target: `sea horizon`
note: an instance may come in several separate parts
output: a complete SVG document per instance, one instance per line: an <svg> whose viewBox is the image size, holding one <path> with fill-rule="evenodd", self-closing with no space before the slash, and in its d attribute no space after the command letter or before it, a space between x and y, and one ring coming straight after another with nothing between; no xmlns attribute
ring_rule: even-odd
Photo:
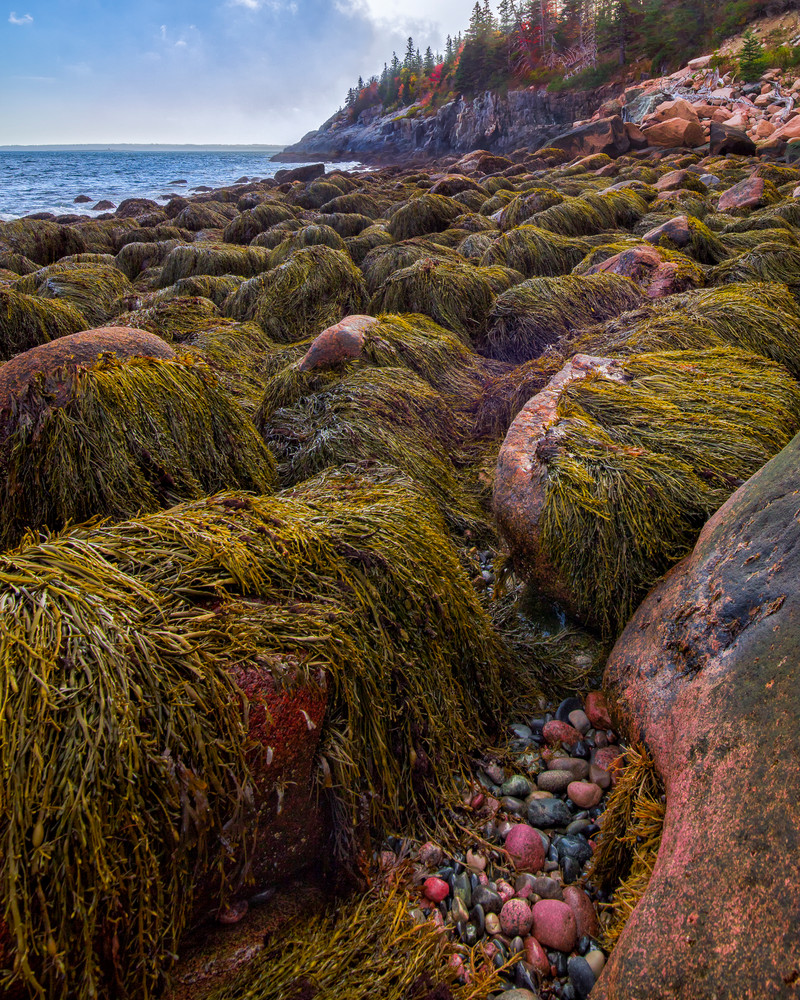
<svg viewBox="0 0 800 1000"><path fill-rule="evenodd" d="M290 143L243 143L239 144L203 143L111 143L38 144L0 144L0 152L61 151L83 152L94 151L120 151L145 152L160 150L171 152L198 151L281 151Z"/></svg>

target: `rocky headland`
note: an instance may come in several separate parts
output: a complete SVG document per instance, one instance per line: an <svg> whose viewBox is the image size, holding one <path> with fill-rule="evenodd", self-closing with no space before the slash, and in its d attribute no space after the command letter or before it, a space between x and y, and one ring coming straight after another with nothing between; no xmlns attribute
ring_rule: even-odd
<svg viewBox="0 0 800 1000"><path fill-rule="evenodd" d="M430 116L328 123L287 155L376 161L374 169L348 173L320 163L159 204L134 199L101 216L28 217L0 225L0 640L4 702L0 720L0 981L6 997L276 1000L378 996L396 1000L738 999L795 996L798 982L796 835L797 434L800 428L800 167L794 166L800 81L776 69L744 88L699 59L674 75L595 95L521 92L457 102Z"/></svg>

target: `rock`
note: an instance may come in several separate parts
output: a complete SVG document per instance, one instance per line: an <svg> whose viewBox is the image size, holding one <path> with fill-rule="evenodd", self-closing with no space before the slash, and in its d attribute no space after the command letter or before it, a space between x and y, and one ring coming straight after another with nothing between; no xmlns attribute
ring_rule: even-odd
<svg viewBox="0 0 800 1000"><path fill-rule="evenodd" d="M82 194L74 198L73 203L76 204L85 204L90 202L94 199Z"/></svg>
<svg viewBox="0 0 800 1000"><path fill-rule="evenodd" d="M525 988L516 988L507 990L502 993L502 1000L539 1000L539 995L530 990Z"/></svg>
<svg viewBox="0 0 800 1000"><path fill-rule="evenodd" d="M640 128L632 121L625 122L625 128L630 144L631 150L638 150L647 148L648 142Z"/></svg>
<svg viewBox="0 0 800 1000"><path fill-rule="evenodd" d="M601 273L614 274L630 278L652 299L661 298L704 284L704 276L699 267L693 267L689 260L684 267L676 261L664 260L658 249L654 246L630 247L599 263L587 268L583 273L588 275Z"/></svg>
<svg viewBox="0 0 800 1000"><path fill-rule="evenodd" d="M552 720L544 726L542 734L545 741L548 745L556 746L562 743L573 746L579 742L581 738L581 734L573 727L567 723L556 720Z"/></svg>
<svg viewBox="0 0 800 1000"><path fill-rule="evenodd" d="M503 933L509 937L519 936L524 937L530 932L533 919L531 908L525 900L517 898L513 898L504 903L500 915L500 922Z"/></svg>
<svg viewBox="0 0 800 1000"><path fill-rule="evenodd" d="M545 852L541 837L533 827L523 823L514 826L506 838L505 847L518 870L537 872L542 868L545 860Z"/></svg>
<svg viewBox="0 0 800 1000"><path fill-rule="evenodd" d="M671 148L683 147L692 148L702 145L705 140L705 135L702 127L697 119L689 120L683 118L675 117L644 128L643 131L644 135L650 145Z"/></svg>
<svg viewBox="0 0 800 1000"><path fill-rule="evenodd" d="M690 122L696 123L699 121L697 113L693 105L683 99L680 98L675 100L665 102L657 106L644 123L646 125L669 121L677 118Z"/></svg>
<svg viewBox="0 0 800 1000"><path fill-rule="evenodd" d="M591 949L584 957L592 970L596 978L599 976L606 963L606 958L603 952L598 949Z"/></svg>
<svg viewBox="0 0 800 1000"><path fill-rule="evenodd" d="M568 722L583 735L592 727L589 719L583 709L577 709L569 713Z"/></svg>
<svg viewBox="0 0 800 1000"><path fill-rule="evenodd" d="M17 396L38 373L51 373L60 368L68 370L93 366L102 353L115 353L119 359L131 357L150 357L170 359L176 355L171 346L155 335L138 329L116 326L107 326L88 330L58 338L17 355L0 366L0 409L7 407L12 397Z"/></svg>
<svg viewBox="0 0 800 1000"><path fill-rule="evenodd" d="M597 785L590 782L579 781L575 781L570 783L567 789L567 793L570 799L581 809L591 809L599 803L602 797L602 789Z"/></svg>
<svg viewBox="0 0 800 1000"><path fill-rule="evenodd" d="M540 943L532 934L524 939L524 948L525 960L532 968L534 972L539 978L550 977L550 962L544 949Z"/></svg>
<svg viewBox="0 0 800 1000"><path fill-rule="evenodd" d="M800 796L779 762L800 758L800 648L800 522L797 515L800 486L800 435L796 438L751 478L707 522L691 555L669 571L642 603L618 641L606 666L605 685L619 711L625 734L646 741L666 788L665 830L651 881L629 920L595 988L592 1000L631 1000L635 997L656 996L684 999L793 997L800 953L796 914L800 911Z"/></svg>
<svg viewBox="0 0 800 1000"><path fill-rule="evenodd" d="M488 913L485 917L485 929L487 934L492 935L500 934L502 930L499 916L495 913Z"/></svg>
<svg viewBox="0 0 800 1000"><path fill-rule="evenodd" d="M766 202L766 183L763 178L754 176L741 181L726 190L720 197L717 208L718 212L729 212L763 207Z"/></svg>
<svg viewBox="0 0 800 1000"><path fill-rule="evenodd" d="M572 815L566 804L561 799L550 798L534 800L528 803L527 814L530 825L544 830L552 827L565 826L571 821Z"/></svg>
<svg viewBox="0 0 800 1000"><path fill-rule="evenodd" d="M277 171L275 175L275 179L279 184L290 183L297 181L306 182L310 182L325 175L325 167L324 163L313 163L292 169L285 169Z"/></svg>
<svg viewBox="0 0 800 1000"><path fill-rule="evenodd" d="M99 200L92 208L93 211L110 211L116 208L114 203L108 200Z"/></svg>
<svg viewBox="0 0 800 1000"><path fill-rule="evenodd" d="M450 886L445 880L434 876L431 876L424 881L423 886L423 895L432 902L437 903L447 898L450 891Z"/></svg>
<svg viewBox="0 0 800 1000"><path fill-rule="evenodd" d="M610 716L607 702L604 694L600 691L593 691L588 693L584 701L584 705L586 713L591 723L594 728L606 730L612 728L612 721Z"/></svg>
<svg viewBox="0 0 800 1000"><path fill-rule="evenodd" d="M660 105L671 98L667 92L657 90L651 93L636 96L626 104L626 109L628 122L638 125Z"/></svg>
<svg viewBox="0 0 800 1000"><path fill-rule="evenodd" d="M611 786L611 775L609 771L599 767L595 764L591 764L589 770L589 777L590 781L599 786L601 789L606 790Z"/></svg>
<svg viewBox="0 0 800 1000"><path fill-rule="evenodd" d="M615 157L627 152L630 148L630 142L623 122L619 114L610 117L597 120L570 130L546 142L547 148L555 148L563 150L572 159L587 156L596 153L605 153L610 156Z"/></svg>
<svg viewBox="0 0 800 1000"><path fill-rule="evenodd" d="M547 473L545 465L537 459L537 448L558 420L558 404L562 391L572 382L595 372L614 379L613 359L576 354L548 384L546 388L530 399L512 422L499 452L494 485L493 508L500 531L508 543L516 564L533 588L560 604L578 618L582 612L576 608L570 581L561 577L545 554L541 542L540 518L545 504L547 489ZM551 743L546 734L557 732L551 727L566 725L552 721L545 726L545 739ZM581 734L569 726L571 737L577 744ZM561 738L554 735L551 742L558 742Z"/></svg>
<svg viewBox="0 0 800 1000"><path fill-rule="evenodd" d="M532 892L544 899L552 899L563 900L561 884L556 879L545 876L532 877L529 883Z"/></svg>
<svg viewBox="0 0 800 1000"><path fill-rule="evenodd" d="M573 950L577 942L578 936L575 918L572 910L567 903L556 900L541 900L534 905L532 912L532 934L544 947L567 953Z"/></svg>
<svg viewBox="0 0 800 1000"><path fill-rule="evenodd" d="M435 868L441 865L444 859L444 853L440 847L431 841L427 841L420 846L417 855L417 859L419 863L428 867Z"/></svg>
<svg viewBox="0 0 800 1000"><path fill-rule="evenodd" d="M588 777L589 765L587 761L581 758L573 757L553 757L547 764L548 770L569 772L573 780L580 780Z"/></svg>
<svg viewBox="0 0 800 1000"><path fill-rule="evenodd" d="M696 57L688 61L687 65L689 69L694 70L704 69L709 66L713 57L712 55L701 56Z"/></svg>
<svg viewBox="0 0 800 1000"><path fill-rule="evenodd" d="M298 363L298 370L307 371L333 368L350 360L360 357L364 345L366 332L378 321L373 317L360 315L352 315L329 327L316 337L306 353Z"/></svg>
<svg viewBox="0 0 800 1000"><path fill-rule="evenodd" d="M569 906L576 923L576 932L578 937L588 936L594 938L600 934L600 927L595 910L590 898L584 890L574 885L564 886L563 893L564 902Z"/></svg>
<svg viewBox="0 0 800 1000"><path fill-rule="evenodd" d="M622 763L623 752L617 745L596 749L592 756L592 764L605 770L610 771L617 769Z"/></svg>
<svg viewBox="0 0 800 1000"><path fill-rule="evenodd" d="M548 770L537 775L537 785L540 790L546 791L556 794L566 791L567 787L574 779L572 773L567 770Z"/></svg>
<svg viewBox="0 0 800 1000"><path fill-rule="evenodd" d="M725 155L729 154L751 156L756 154L756 146L750 137L742 130L729 125L712 121L710 128L710 149L711 155ZM774 132L774 127L770 130Z"/></svg>
<svg viewBox="0 0 800 1000"><path fill-rule="evenodd" d="M571 858L581 865L585 864L592 856L592 850L587 841L584 837L575 835L568 834L560 838L556 846L559 859L562 863L565 858Z"/></svg>
<svg viewBox="0 0 800 1000"><path fill-rule="evenodd" d="M764 118L754 126L753 133L757 139L764 139L772 135L776 131L777 126Z"/></svg>
<svg viewBox="0 0 800 1000"><path fill-rule="evenodd" d="M499 914L502 908L503 901L499 893L485 885L478 885L472 892L472 897L471 901L473 905L481 905L486 914Z"/></svg>
<svg viewBox="0 0 800 1000"><path fill-rule="evenodd" d="M659 191L671 191L680 189L688 186L686 182L690 178L696 181L697 175L687 170L682 169L671 171L659 178L654 187Z"/></svg>
<svg viewBox="0 0 800 1000"><path fill-rule="evenodd" d="M513 775L502 784L501 789L502 796L511 796L522 799L528 796L532 789L530 782L523 775Z"/></svg>
<svg viewBox="0 0 800 1000"><path fill-rule="evenodd" d="M674 218L650 230L642 236L643 241L659 246L662 236L679 248L684 248L690 244L692 239L692 232L688 216L682 215Z"/></svg>
<svg viewBox="0 0 800 1000"><path fill-rule="evenodd" d="M568 961L568 973L570 981L575 990L576 996L582 1000L588 997L595 984L596 978L592 969L584 957L578 956L573 956Z"/></svg>

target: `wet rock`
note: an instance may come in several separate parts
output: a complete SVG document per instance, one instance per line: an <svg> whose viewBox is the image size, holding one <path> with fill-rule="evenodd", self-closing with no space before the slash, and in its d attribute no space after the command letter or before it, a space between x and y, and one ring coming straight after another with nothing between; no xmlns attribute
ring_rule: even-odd
<svg viewBox="0 0 800 1000"><path fill-rule="evenodd" d="M571 909L566 903L555 900L542 900L533 905L533 923L532 932L534 937L545 947L568 953L575 947L578 937L575 918Z"/></svg>
<svg viewBox="0 0 800 1000"><path fill-rule="evenodd" d="M567 793L570 799L581 809L591 809L599 803L602 797L602 789L597 785L591 782L575 781L568 786Z"/></svg>
<svg viewBox="0 0 800 1000"><path fill-rule="evenodd" d="M576 956L568 959L568 974L577 996L581 1000L588 997L595 984L596 978L592 969L584 957Z"/></svg>
<svg viewBox="0 0 800 1000"><path fill-rule="evenodd" d="M561 149L572 159L598 153L603 153L615 157L627 152L630 148L630 140L620 116L616 115L610 117L593 121L564 133L547 142L547 147Z"/></svg>
<svg viewBox="0 0 800 1000"><path fill-rule="evenodd" d="M473 905L481 905L486 914L499 914L502 908L503 902L500 895L495 891L484 885L479 885L472 893L472 901Z"/></svg>
<svg viewBox="0 0 800 1000"><path fill-rule="evenodd" d="M511 796L515 798L524 798L528 796L532 790L530 782L523 775L514 775L502 784L501 789L502 796Z"/></svg>
<svg viewBox="0 0 800 1000"><path fill-rule="evenodd" d="M568 786L574 779L570 771L564 770L553 770L543 772L537 776L537 785L540 790L546 791L556 794L565 792Z"/></svg>
<svg viewBox="0 0 800 1000"><path fill-rule="evenodd" d="M291 169L283 169L276 172L275 179L279 184L295 182L295 181L308 182L315 180L325 174L325 167L324 163L314 163Z"/></svg>
<svg viewBox="0 0 800 1000"><path fill-rule="evenodd" d="M595 938L599 935L600 929L597 915L591 900L584 890L576 886L565 886L563 890L563 899L570 909L575 919L577 936Z"/></svg>
<svg viewBox="0 0 800 1000"><path fill-rule="evenodd" d="M450 891L450 887L444 879L433 876L426 879L423 885L423 893L426 898L432 902L437 903L447 898Z"/></svg>
<svg viewBox="0 0 800 1000"><path fill-rule="evenodd" d="M703 128L697 120L688 120L678 117L673 118L651 125L642 130L647 140L650 145L670 148L685 147L693 148L702 145L705 139Z"/></svg>
<svg viewBox="0 0 800 1000"><path fill-rule="evenodd" d="M743 180L729 188L720 196L717 208L719 212L728 212L760 208L767 202L767 192L765 179L758 177L751 177Z"/></svg>
<svg viewBox="0 0 800 1000"><path fill-rule="evenodd" d="M646 741L666 788L666 821L654 873L594 989L593 1000L627 1000L644 995L703 1000L724 996L752 1000L765 996L790 997L795 991L792 971L800 967L800 940L796 932L796 915L800 907L800 798L776 762L800 756L800 686L798 679L800 620L800 525L797 514L800 485L800 436L740 488L707 523L691 555L667 574L641 605L614 648L605 673L605 686L619 708L626 734Z"/></svg>
<svg viewBox="0 0 800 1000"><path fill-rule="evenodd" d="M608 729L612 728L612 722L610 716L607 702L603 693L598 691L593 691L586 696L585 703L585 710L593 727L597 729Z"/></svg>
<svg viewBox="0 0 800 1000"><path fill-rule="evenodd" d="M556 720L552 720L543 727L543 737L546 743L552 746L556 746L562 743L569 745L575 745L581 740L581 734L573 727L567 723Z"/></svg>
<svg viewBox="0 0 800 1000"><path fill-rule="evenodd" d="M532 935L525 938L524 945L525 960L539 977L546 977L550 975L550 964L545 950L537 939Z"/></svg>
<svg viewBox="0 0 800 1000"><path fill-rule="evenodd" d="M562 800L551 798L534 800L529 803L527 808L528 822L533 826L545 829L561 826L565 826L573 819L568 807Z"/></svg>
<svg viewBox="0 0 800 1000"><path fill-rule="evenodd" d="M589 765L587 761L581 758L573 757L554 757L548 763L548 769L555 771L567 771L571 776L572 780L581 780L587 777L589 772Z"/></svg>
<svg viewBox="0 0 800 1000"><path fill-rule="evenodd" d="M505 847L518 870L524 870L535 872L541 869L545 860L545 851L539 832L523 822L513 827L506 838Z"/></svg>
<svg viewBox="0 0 800 1000"><path fill-rule="evenodd" d="M531 908L525 900L515 898L509 900L503 905L500 915L500 922L503 933L510 937L524 937L530 932L533 919Z"/></svg>
<svg viewBox="0 0 800 1000"><path fill-rule="evenodd" d="M88 196L81 194L74 198L73 201L74 204L85 204L91 202L93 199Z"/></svg>
<svg viewBox="0 0 800 1000"><path fill-rule="evenodd" d="M378 321L373 317L360 315L347 316L318 335L298 364L299 371L309 371L332 368L361 356L367 331Z"/></svg>

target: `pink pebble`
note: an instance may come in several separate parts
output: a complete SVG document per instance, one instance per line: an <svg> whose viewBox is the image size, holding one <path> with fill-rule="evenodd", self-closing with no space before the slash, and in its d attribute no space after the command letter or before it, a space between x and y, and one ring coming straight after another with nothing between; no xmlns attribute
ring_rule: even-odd
<svg viewBox="0 0 800 1000"><path fill-rule="evenodd" d="M500 879L496 881L496 891L500 896L502 901L505 902L511 899L515 896L515 890L507 881Z"/></svg>
<svg viewBox="0 0 800 1000"><path fill-rule="evenodd" d="M576 745L581 739L581 734L572 726L567 723L556 720L552 720L545 724L543 730L543 737L546 743L551 746L557 746L562 743L571 747Z"/></svg>
<svg viewBox="0 0 800 1000"><path fill-rule="evenodd" d="M417 856L420 863L432 867L437 867L442 863L444 856L442 849L437 845L431 841L427 841L420 846Z"/></svg>
<svg viewBox="0 0 800 1000"><path fill-rule="evenodd" d="M504 903L500 915L501 927L505 935L511 938L518 936L525 937L530 931L533 919L531 908L525 900L519 899L511 899Z"/></svg>
<svg viewBox="0 0 800 1000"><path fill-rule="evenodd" d="M449 894L449 886L447 882L435 876L427 878L423 884L423 895L430 901L437 903L446 899Z"/></svg>
<svg viewBox="0 0 800 1000"><path fill-rule="evenodd" d="M477 876L480 884L485 885L489 884L489 879L488 875L484 872L479 872Z"/></svg>
<svg viewBox="0 0 800 1000"><path fill-rule="evenodd" d="M622 766L623 761L620 759L624 754L618 746L610 746L605 748L596 749L592 756L592 763L596 766L605 770L612 771Z"/></svg>
<svg viewBox="0 0 800 1000"><path fill-rule="evenodd" d="M525 959L541 977L546 977L550 975L550 964L544 949L537 939L533 936L529 936L524 940L525 950Z"/></svg>
<svg viewBox="0 0 800 1000"><path fill-rule="evenodd" d="M593 904L585 891L574 885L568 885L563 888L564 899L571 910L576 922L576 930L579 938L585 935L592 937L598 937L600 930L598 919Z"/></svg>
<svg viewBox="0 0 800 1000"><path fill-rule="evenodd" d="M542 838L534 828L525 823L520 823L513 827L506 837L505 847L518 870L534 872L541 870L545 860L545 852Z"/></svg>
<svg viewBox="0 0 800 1000"><path fill-rule="evenodd" d="M570 907L567 903L556 900L541 900L533 906L533 935L544 947L570 953L577 943L577 929L575 917Z"/></svg>
<svg viewBox="0 0 800 1000"><path fill-rule="evenodd" d="M567 788L567 793L570 799L581 809L591 809L599 803L602 797L603 791L599 786L591 782L581 781L574 781L569 784Z"/></svg>
<svg viewBox="0 0 800 1000"><path fill-rule="evenodd" d="M593 691L588 694L585 700L584 708L585 712L594 728L604 730L612 728L612 722L610 716L606 699L602 692L598 691Z"/></svg>

